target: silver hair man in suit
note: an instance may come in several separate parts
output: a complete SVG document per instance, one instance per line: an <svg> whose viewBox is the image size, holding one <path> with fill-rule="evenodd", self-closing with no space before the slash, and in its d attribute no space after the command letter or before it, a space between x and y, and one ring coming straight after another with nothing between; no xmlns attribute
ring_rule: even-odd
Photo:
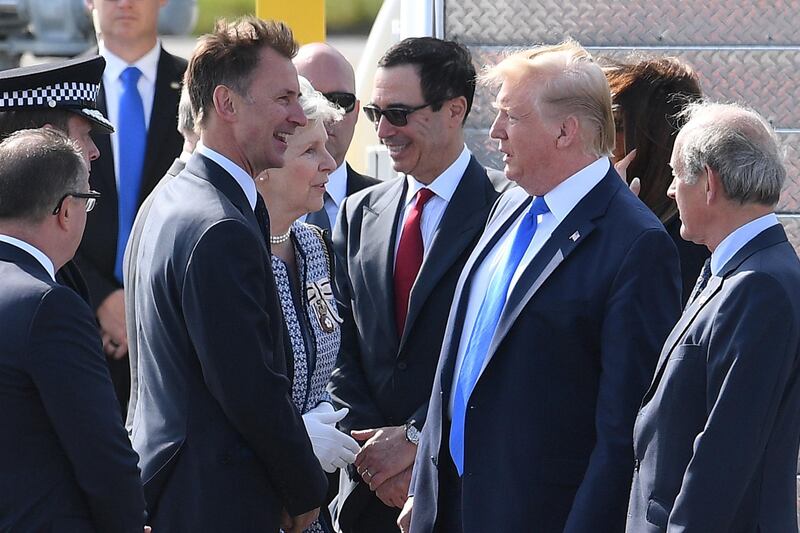
<svg viewBox="0 0 800 533"><path fill-rule="evenodd" d="M709 248L712 254L680 319L664 345L651 386L645 396L635 426L635 467L628 514L627 533L674 532L697 533L797 531L795 474L800 430L800 263L774 213L786 175L776 137L767 122L755 112L736 105L707 103L692 105L687 112L688 120L676 139L671 161L674 179L668 194L676 199L682 222L681 236Z"/></svg>

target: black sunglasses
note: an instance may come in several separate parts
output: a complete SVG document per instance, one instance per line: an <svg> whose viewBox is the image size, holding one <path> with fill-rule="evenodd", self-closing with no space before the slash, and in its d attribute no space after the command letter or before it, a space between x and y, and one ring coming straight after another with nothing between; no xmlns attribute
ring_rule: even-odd
<svg viewBox="0 0 800 533"><path fill-rule="evenodd" d="M342 108L347 114L354 110L356 102L356 97L354 94L346 92L327 92L322 95L330 102Z"/></svg>
<svg viewBox="0 0 800 533"><path fill-rule="evenodd" d="M57 215L61 209L64 200L68 197L82 198L87 200L86 203L86 212L90 212L95 206L97 200L102 196L99 192L91 190L88 193L82 193L74 192L65 194L61 197L52 213L53 215Z"/></svg>
<svg viewBox="0 0 800 533"><path fill-rule="evenodd" d="M368 119L377 125L382 115L391 124L398 127L406 126L408 123L408 115L413 113L426 107L434 105L433 103L427 103L414 107L402 106L390 107L383 109L373 104L366 105L362 108Z"/></svg>

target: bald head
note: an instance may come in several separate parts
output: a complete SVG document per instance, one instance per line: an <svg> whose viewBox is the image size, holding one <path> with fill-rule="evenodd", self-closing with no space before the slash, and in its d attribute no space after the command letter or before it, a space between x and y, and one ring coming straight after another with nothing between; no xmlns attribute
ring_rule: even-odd
<svg viewBox="0 0 800 533"><path fill-rule="evenodd" d="M293 60L299 75L308 79L316 90L324 94L337 93L346 93L355 94L355 77L353 67L339 51L325 43L310 43L301 47ZM357 100L355 107L344 115L343 119L327 127L329 138L326 146L336 162L337 167L342 164L353 136L360 106Z"/></svg>
<svg viewBox="0 0 800 533"><path fill-rule="evenodd" d="M344 56L333 47L325 43L310 43L301 47L293 60L299 74L307 78L317 90L324 93L329 92L355 92L355 77L353 68Z"/></svg>

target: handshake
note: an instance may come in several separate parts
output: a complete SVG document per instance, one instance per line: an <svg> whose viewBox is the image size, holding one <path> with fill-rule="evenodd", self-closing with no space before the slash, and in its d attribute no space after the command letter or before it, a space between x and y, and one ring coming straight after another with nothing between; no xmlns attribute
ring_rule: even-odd
<svg viewBox="0 0 800 533"><path fill-rule="evenodd" d="M337 468L342 468L354 462L357 454L360 450L360 446L353 438L338 430L335 425L348 414L349 410L345 408L336 411L329 402L322 402L317 406L301 416L303 420L315 454L323 470L329 473L335 472Z"/></svg>

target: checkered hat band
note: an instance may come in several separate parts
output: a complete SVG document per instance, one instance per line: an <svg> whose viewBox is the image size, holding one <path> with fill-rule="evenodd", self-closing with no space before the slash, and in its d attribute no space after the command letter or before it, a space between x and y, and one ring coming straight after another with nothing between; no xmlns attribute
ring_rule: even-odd
<svg viewBox="0 0 800 533"><path fill-rule="evenodd" d="M54 107L58 104L73 104L94 107L99 91L99 84L89 84L81 82L68 82L50 85L33 89L14 91L8 91L0 93L0 109L5 108L35 106L49 106Z"/></svg>

